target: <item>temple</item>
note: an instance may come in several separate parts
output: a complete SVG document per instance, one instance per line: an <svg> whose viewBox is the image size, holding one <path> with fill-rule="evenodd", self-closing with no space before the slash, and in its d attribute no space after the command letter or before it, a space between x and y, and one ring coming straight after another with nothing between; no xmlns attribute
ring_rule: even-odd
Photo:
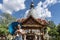
<svg viewBox="0 0 60 40"><path fill-rule="evenodd" d="M24 29L26 33L26 34L23 35L23 40L44 40L44 30L47 26L48 23L45 19L37 18L34 16L33 15L32 9L33 10L34 9L34 5L33 0L31 3L29 12L26 18L18 19L17 21L22 23L22 29Z"/></svg>

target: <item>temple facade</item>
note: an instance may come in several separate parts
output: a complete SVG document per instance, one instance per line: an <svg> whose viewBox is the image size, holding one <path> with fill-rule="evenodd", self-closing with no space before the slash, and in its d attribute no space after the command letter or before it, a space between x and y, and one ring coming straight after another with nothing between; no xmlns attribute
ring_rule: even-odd
<svg viewBox="0 0 60 40"><path fill-rule="evenodd" d="M44 19L39 18L35 18L35 16L33 16L32 11L34 8L34 6L33 1L30 6L30 8L29 15L25 18L18 19L17 22L21 22L22 24L22 29L24 29L26 33L26 34L23 35L23 40L44 40L44 30L47 26L48 22Z"/></svg>

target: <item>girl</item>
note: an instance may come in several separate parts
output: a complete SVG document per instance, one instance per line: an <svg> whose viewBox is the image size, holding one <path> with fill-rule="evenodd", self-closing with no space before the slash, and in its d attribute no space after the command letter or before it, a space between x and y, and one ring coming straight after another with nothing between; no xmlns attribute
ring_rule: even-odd
<svg viewBox="0 0 60 40"><path fill-rule="evenodd" d="M22 38L22 34L26 34L25 33L21 28L20 23L17 27L17 29L15 33L16 33L16 35L15 40L24 40Z"/></svg>

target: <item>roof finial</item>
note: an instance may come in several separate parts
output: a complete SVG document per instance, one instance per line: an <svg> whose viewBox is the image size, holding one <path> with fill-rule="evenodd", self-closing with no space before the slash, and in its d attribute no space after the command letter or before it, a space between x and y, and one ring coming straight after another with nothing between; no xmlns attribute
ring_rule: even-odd
<svg viewBox="0 0 60 40"><path fill-rule="evenodd" d="M34 5L33 0L32 1L30 7L30 8L34 8Z"/></svg>

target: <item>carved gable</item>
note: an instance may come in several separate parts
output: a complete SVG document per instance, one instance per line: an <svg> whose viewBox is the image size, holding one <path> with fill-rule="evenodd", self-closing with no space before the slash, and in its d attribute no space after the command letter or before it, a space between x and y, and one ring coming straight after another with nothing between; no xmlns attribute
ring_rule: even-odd
<svg viewBox="0 0 60 40"><path fill-rule="evenodd" d="M35 20L37 19L35 19L31 16L30 16L21 24L26 25L39 25L40 23Z"/></svg>

